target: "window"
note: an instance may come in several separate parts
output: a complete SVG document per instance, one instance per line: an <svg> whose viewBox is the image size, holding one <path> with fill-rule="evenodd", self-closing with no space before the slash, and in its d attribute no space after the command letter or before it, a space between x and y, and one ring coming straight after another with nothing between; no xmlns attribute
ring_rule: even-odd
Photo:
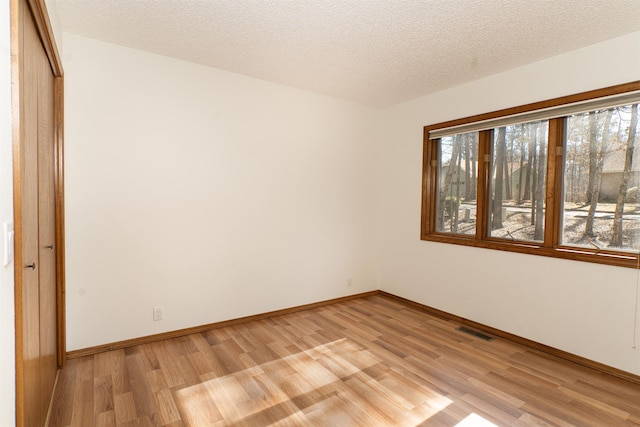
<svg viewBox="0 0 640 427"><path fill-rule="evenodd" d="M544 225L548 121L537 122L501 127L493 131L490 182L491 205L489 211L489 236L494 237L501 237L513 240L543 241Z"/></svg>
<svg viewBox="0 0 640 427"><path fill-rule="evenodd" d="M438 147L440 151L438 158L438 186L439 190L436 202L436 230L445 233L475 235L476 231L477 154L477 132L442 138Z"/></svg>
<svg viewBox="0 0 640 427"><path fill-rule="evenodd" d="M564 186L562 243L572 245L599 249L612 248L629 251L637 251L640 240L640 210L639 195L640 151L636 149L640 141L638 122L638 104L634 104L615 108L574 115L567 118L566 145L566 159L564 163Z"/></svg>
<svg viewBox="0 0 640 427"><path fill-rule="evenodd" d="M637 266L640 241L640 142L640 81L425 127L421 238L425 240L459 244L632 267Z"/></svg>

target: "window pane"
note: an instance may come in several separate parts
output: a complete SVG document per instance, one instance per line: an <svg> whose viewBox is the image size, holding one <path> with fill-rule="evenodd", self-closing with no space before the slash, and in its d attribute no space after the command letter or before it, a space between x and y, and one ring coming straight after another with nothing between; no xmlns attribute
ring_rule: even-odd
<svg viewBox="0 0 640 427"><path fill-rule="evenodd" d="M592 248L629 250L636 251L640 242L640 214L639 193L640 153L637 148L640 130L638 124L638 104L605 110L600 110L568 117L565 155L563 221L561 241L565 244Z"/></svg>
<svg viewBox="0 0 640 427"><path fill-rule="evenodd" d="M436 231L459 234L472 235L476 234L476 213L477 171L478 133L474 132L441 138L439 145L438 174L438 199L436 205Z"/></svg>
<svg viewBox="0 0 640 427"><path fill-rule="evenodd" d="M544 223L547 155L548 121L540 121L531 123L512 125L495 129L492 147L491 178L490 183L491 204L489 208L489 236L515 240L544 241Z"/></svg>

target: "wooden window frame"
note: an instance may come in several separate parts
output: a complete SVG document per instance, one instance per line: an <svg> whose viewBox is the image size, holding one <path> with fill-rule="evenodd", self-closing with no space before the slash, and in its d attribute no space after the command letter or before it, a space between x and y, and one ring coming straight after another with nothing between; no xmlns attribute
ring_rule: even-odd
<svg viewBox="0 0 640 427"><path fill-rule="evenodd" d="M476 235L453 234L435 231L436 203L438 192L437 160L440 139L430 139L430 132L441 129L544 109L616 95L640 90L640 80L628 83L604 88L468 117L430 125L424 127L421 220L421 240L462 245L499 250L634 268L638 267L638 253L612 250L579 247L560 243L562 216L563 166L565 161L563 157L566 117L549 118L548 142L546 203L544 235L544 242L514 241L502 238L490 237L488 227L489 201L489 170L486 158L491 155L491 145L493 129L478 131L478 174L476 226Z"/></svg>

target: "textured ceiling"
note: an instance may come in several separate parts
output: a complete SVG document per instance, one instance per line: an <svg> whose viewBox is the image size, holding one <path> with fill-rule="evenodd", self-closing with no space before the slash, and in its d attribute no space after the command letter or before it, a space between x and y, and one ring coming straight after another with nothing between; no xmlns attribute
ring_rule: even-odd
<svg viewBox="0 0 640 427"><path fill-rule="evenodd" d="M366 104L382 107L391 105L591 44L640 30L640 0L274 0L54 0L63 31L202 64L237 73Z"/></svg>

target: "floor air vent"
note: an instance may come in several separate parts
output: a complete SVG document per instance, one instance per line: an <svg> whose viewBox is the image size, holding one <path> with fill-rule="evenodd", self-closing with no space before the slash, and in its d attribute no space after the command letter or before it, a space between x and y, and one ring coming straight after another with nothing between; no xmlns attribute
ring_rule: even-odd
<svg viewBox="0 0 640 427"><path fill-rule="evenodd" d="M472 335L478 338L482 339L486 341L492 341L493 337L484 334L478 331L473 330L465 327L461 326L456 329L467 334Z"/></svg>

